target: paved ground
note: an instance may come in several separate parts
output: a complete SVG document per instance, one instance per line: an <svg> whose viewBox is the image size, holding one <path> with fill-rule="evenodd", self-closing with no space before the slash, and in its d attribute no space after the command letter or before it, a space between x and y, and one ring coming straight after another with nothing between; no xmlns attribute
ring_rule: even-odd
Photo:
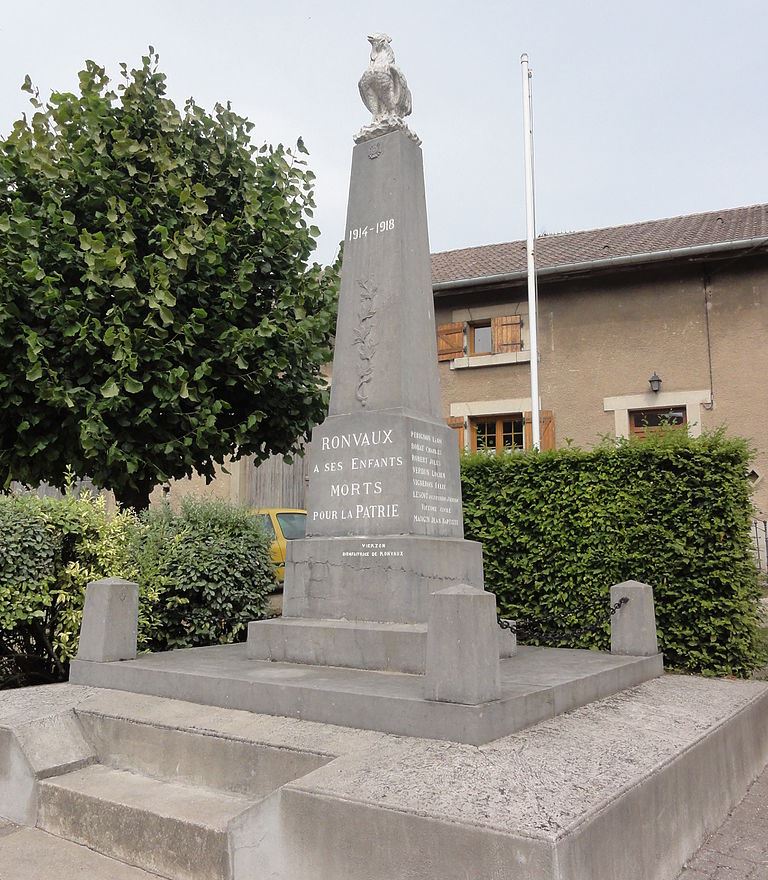
<svg viewBox="0 0 768 880"><path fill-rule="evenodd" d="M768 880L768 767L749 789L743 801L736 807L723 824L703 845L679 876L677 880Z"/></svg>

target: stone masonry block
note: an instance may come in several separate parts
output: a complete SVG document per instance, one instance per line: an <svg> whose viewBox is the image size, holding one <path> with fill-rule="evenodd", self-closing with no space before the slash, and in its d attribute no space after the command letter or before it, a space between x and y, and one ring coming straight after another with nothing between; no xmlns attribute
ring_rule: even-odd
<svg viewBox="0 0 768 880"><path fill-rule="evenodd" d="M491 593L463 584L432 593L428 625L425 698L437 701L474 705L498 699L500 694L499 659L499 629L496 617L496 597Z"/></svg>
<svg viewBox="0 0 768 880"><path fill-rule="evenodd" d="M118 578L108 578L87 584L77 659L99 662L106 662L135 659L137 654L138 596L138 584Z"/></svg>
<svg viewBox="0 0 768 880"><path fill-rule="evenodd" d="M651 656L658 653L653 592L652 586L635 581L627 581L611 587L610 593L612 606L625 596L630 600L615 612L611 620L611 654L638 656Z"/></svg>
<svg viewBox="0 0 768 880"><path fill-rule="evenodd" d="M508 659L517 655L517 633L509 629L498 627L499 651L499 655L501 659Z"/></svg>

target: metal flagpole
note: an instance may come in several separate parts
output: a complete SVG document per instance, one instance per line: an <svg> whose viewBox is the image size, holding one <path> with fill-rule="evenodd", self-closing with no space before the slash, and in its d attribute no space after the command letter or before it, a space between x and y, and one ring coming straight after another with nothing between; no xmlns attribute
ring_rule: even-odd
<svg viewBox="0 0 768 880"><path fill-rule="evenodd" d="M529 67L528 55L524 52L521 57L523 92L526 215L527 238L526 245L528 282L528 298L529 312L528 321L530 341L531 414L532 422L532 444L535 449L540 449L540 412L538 362L537 301L537 286L535 264L535 215L533 157L533 134L531 84L532 72Z"/></svg>

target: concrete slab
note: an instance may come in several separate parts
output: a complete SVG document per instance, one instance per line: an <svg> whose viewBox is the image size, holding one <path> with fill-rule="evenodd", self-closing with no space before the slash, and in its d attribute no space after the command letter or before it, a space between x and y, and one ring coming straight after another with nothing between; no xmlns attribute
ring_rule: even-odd
<svg viewBox="0 0 768 880"><path fill-rule="evenodd" d="M768 760L768 684L667 675L481 746L417 739L116 691L78 687L29 689L22 700L11 695L9 702L25 703L30 713L73 710L78 719L100 719L106 739L111 729L149 726L196 749L202 734L221 741L224 753L234 744L300 751L317 756L322 766L286 783L246 814L247 828L230 823L231 876L238 880L260 876L278 880L468 880L652 880L670 880L737 802ZM0 867L13 862L6 852L15 833L5 838L0 827ZM119 872L107 870L87 876L124 879ZM540 652L526 652L533 677ZM113 753L125 744L122 732L110 747ZM115 786L107 786L107 800L119 801ZM151 851L158 839L135 838ZM50 789L67 777L37 783ZM143 809L153 804L144 796L137 801ZM549 669L550 683L557 683L559 673ZM183 807L203 816L199 806ZM94 767L68 776L94 773ZM158 814L146 811L148 824ZM200 794L188 787L190 800Z"/></svg>
<svg viewBox="0 0 768 880"><path fill-rule="evenodd" d="M0 879L5 880L86 880L156 880L158 875L110 858L67 840L62 839L38 829L25 827L15 827L12 833L4 835L0 829Z"/></svg>
<svg viewBox="0 0 768 880"><path fill-rule="evenodd" d="M517 656L500 662L500 699L475 705L431 701L423 697L423 676L249 660L245 644L191 649L141 656L132 661L98 663L76 660L71 664L71 682L191 701L202 704L298 718L396 734L480 744L524 728L557 714L663 674L662 656L635 658L588 651L520 647Z"/></svg>
<svg viewBox="0 0 768 880"><path fill-rule="evenodd" d="M257 801L267 796L287 782L305 775L326 763L331 757L284 746L270 746L223 732L206 732L159 724L153 719L140 720L107 715L102 712L94 712L84 706L77 710L77 718L103 766L170 782L175 782L247 797Z"/></svg>
<svg viewBox="0 0 768 880"><path fill-rule="evenodd" d="M347 756L283 788L283 833L289 837L302 829L302 846L292 849L286 875L301 880L384 880L391 877L496 880L670 880L707 835L721 822L768 760L768 688L747 683L668 676L549 720L480 748L433 741L382 741L373 752Z"/></svg>
<svg viewBox="0 0 768 880"><path fill-rule="evenodd" d="M315 755L321 758L329 758L372 747L387 736L378 732L348 728L278 716L263 715L245 711L198 705L190 702L106 689L71 687L72 692L82 691L82 695L73 708L81 720L86 716L91 719L101 718L113 721L123 720L131 724L148 725L164 730L203 734L216 738Z"/></svg>
<svg viewBox="0 0 768 880"><path fill-rule="evenodd" d="M75 687L68 685L49 686L6 691L0 694L0 815L20 824L34 824L37 811L37 780L90 763L94 757L93 751L84 739L72 711L74 705L91 691L87 688Z"/></svg>
<svg viewBox="0 0 768 880"><path fill-rule="evenodd" d="M38 826L49 833L87 846L109 856L176 880L220 880L229 876L229 826L238 817L249 810L253 804L249 800L236 796L154 779L142 775L96 765L41 782Z"/></svg>

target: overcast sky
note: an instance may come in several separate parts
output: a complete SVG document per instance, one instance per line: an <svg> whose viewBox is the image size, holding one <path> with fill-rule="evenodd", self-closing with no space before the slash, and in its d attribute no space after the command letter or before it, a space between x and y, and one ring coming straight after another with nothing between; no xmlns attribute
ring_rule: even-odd
<svg viewBox="0 0 768 880"><path fill-rule="evenodd" d="M393 0L357 3L334 0L293 0L289 3L237 0L33 0L17 4L4 1L0 21L0 131L4 134L27 107L19 86L28 72L45 97L52 90L74 89L83 59L92 57L116 75L120 60L135 66L150 43L158 50L172 97L180 104L189 94L206 107L228 100L255 123L255 141L294 143L301 134L310 150L310 165L318 176L316 221L322 231L317 258L328 262L342 239L353 134L369 118L356 89L368 57L367 33L382 31L391 34L396 57L412 88L414 111L409 123L423 140L431 246L436 251L521 238L525 233L520 53L529 52L533 71L538 231L554 233L768 201L768 4L763 0L528 0Z"/></svg>

